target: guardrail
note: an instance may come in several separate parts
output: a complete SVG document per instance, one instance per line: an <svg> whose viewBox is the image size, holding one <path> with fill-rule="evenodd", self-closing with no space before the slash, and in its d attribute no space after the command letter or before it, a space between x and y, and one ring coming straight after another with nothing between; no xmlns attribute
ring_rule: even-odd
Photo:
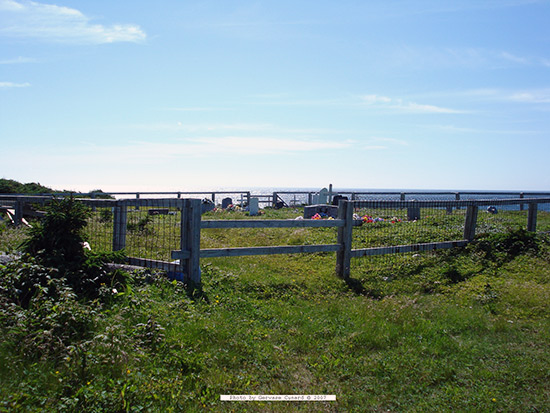
<svg viewBox="0 0 550 413"><path fill-rule="evenodd" d="M488 206L507 206L524 204L528 206L526 228L530 231L536 231L538 207L541 204L550 204L550 198L525 198L521 199L502 199L447 201L436 200L410 201L340 201L336 219L328 220L201 220L201 201L197 199L143 199L109 200L79 199L79 201L96 208L106 208L112 211L112 251L125 249L128 230L128 208L133 207L171 208L179 211L179 248L171 250L171 257L175 262L134 257L128 258L131 264L163 269L176 274L196 284L201 283L199 263L201 258L281 254L336 252L335 271L340 278L348 279L350 275L350 263L352 258L398 253L435 250L464 246L475 238L479 207ZM354 211L360 209L406 211L410 221L421 219L420 211L428 208L432 210L441 210L441 214L452 215L454 210L463 210L464 216L461 233L456 239L434 242L391 245L352 249L353 228L362 225L363 221L354 216ZM266 246L200 249L201 230L212 228L337 228L337 242L332 244ZM44 204L52 198L25 196L0 196L0 203L5 204L9 203L15 210L15 216L22 218L22 210L27 203Z"/></svg>
<svg viewBox="0 0 550 413"><path fill-rule="evenodd" d="M275 207L279 201L291 206L308 205L314 204L315 197L320 191L280 190L263 192L246 190L221 190L219 191L169 191L165 192L159 191L129 192L104 192L74 193L75 196L96 199L112 196L118 197L123 196L130 196L136 199L145 199L145 197L174 198L180 199L192 197L209 198L215 205L223 196L236 196L234 203L242 206L250 203L250 198L258 198L260 205ZM379 191L375 190L367 191L340 189L332 189L327 192L327 202L331 202L334 196L339 195L347 197L350 201L377 200L400 200L398 201L429 199L448 200L495 199L502 197L506 199L524 199L541 198L550 196L550 192L520 191L395 191ZM63 192L64 193L36 194L38 196L67 196L71 193ZM519 209L523 211L524 203L519 203ZM25 194L12 194L19 196L29 196Z"/></svg>

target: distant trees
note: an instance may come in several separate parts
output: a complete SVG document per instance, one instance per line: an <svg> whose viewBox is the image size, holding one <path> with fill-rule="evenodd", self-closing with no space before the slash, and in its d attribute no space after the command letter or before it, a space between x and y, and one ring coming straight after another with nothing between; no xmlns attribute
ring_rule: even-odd
<svg viewBox="0 0 550 413"><path fill-rule="evenodd" d="M44 186L39 183L21 183L17 181L9 179L5 179L1 178L0 181L0 193L10 194L17 193L25 194L42 193L49 193L54 192L52 189Z"/></svg>
<svg viewBox="0 0 550 413"><path fill-rule="evenodd" d="M38 194L42 193L46 194L57 193L74 195L76 197L80 197L82 196L80 192L70 191L65 190L61 191L52 189L48 187L44 186L39 183L21 183L15 180L2 178L0 181L0 194ZM105 193L99 188L89 192L95 193L95 198L102 199L113 199L113 197Z"/></svg>

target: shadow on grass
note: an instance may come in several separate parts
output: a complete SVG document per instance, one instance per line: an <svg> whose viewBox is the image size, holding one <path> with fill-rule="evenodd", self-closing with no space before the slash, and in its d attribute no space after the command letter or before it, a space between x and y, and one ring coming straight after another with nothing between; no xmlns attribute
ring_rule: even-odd
<svg viewBox="0 0 550 413"><path fill-rule="evenodd" d="M349 277L344 280L351 291L358 295L364 296L375 299L381 299L385 296L379 289L373 288L365 288L363 284L359 279Z"/></svg>

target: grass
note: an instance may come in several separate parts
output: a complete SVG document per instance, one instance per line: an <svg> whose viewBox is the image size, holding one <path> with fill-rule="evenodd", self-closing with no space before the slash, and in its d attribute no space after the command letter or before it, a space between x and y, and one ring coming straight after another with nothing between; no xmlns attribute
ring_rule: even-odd
<svg viewBox="0 0 550 413"><path fill-rule="evenodd" d="M477 246L439 252L353 259L351 286L334 276L335 254L290 255L202 260L203 295L189 295L181 283L169 281L160 275L138 272L130 275L126 289L117 292L105 286L104 299L81 303L68 297L48 307L44 301L25 311L1 302L0 411L276 411L510 411L541 412L550 410L550 358L546 347L550 339L550 249L547 238L541 237L539 251L521 250L518 254ZM305 243L329 243L335 240L334 229L205 230L202 240L205 247ZM220 402L219 394L336 394L337 402ZM391 229L406 239L412 231L403 231L410 222L365 226L354 232L354 245L373 245L391 238ZM84 325L89 329L63 346L54 346L56 325ZM501 216L481 216L490 230L496 217L505 228L511 222L526 222L519 212L506 220ZM290 211L267 211L266 218L289 218L300 214ZM244 212L209 214L206 218L245 218ZM434 220L419 233L423 237L442 226ZM17 237L8 228L0 236L10 246Z"/></svg>

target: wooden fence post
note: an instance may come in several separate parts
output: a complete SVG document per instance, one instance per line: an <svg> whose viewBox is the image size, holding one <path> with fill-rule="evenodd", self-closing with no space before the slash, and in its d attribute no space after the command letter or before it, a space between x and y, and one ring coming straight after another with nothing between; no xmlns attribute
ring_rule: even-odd
<svg viewBox="0 0 550 413"><path fill-rule="evenodd" d="M524 192L522 192L519 194L519 198L522 199L524 198ZM524 209L524 204L520 204L520 211L523 211ZM531 206L530 204L529 206Z"/></svg>
<svg viewBox="0 0 550 413"><path fill-rule="evenodd" d="M468 205L467 208L465 220L464 231L464 239L470 241L474 240L475 234L477 221L478 209L478 205Z"/></svg>
<svg viewBox="0 0 550 413"><path fill-rule="evenodd" d="M337 275L345 280L349 279L350 273L351 254L352 242L353 218L353 203L342 199L341 201L339 201L337 218L346 221L343 227L338 228L337 242L340 246L340 249L337 253L336 271Z"/></svg>
<svg viewBox="0 0 550 413"><path fill-rule="evenodd" d="M537 222L537 216L538 204L536 203L530 203L529 206L528 212L528 216L527 231L534 232L536 232Z"/></svg>
<svg viewBox="0 0 550 413"><path fill-rule="evenodd" d="M181 272L185 274L190 281L196 286L201 285L200 260L200 241L201 219L201 201L197 199L184 199L181 212L181 226L180 249L183 252L188 252L188 258L180 257L180 264Z"/></svg>
<svg viewBox="0 0 550 413"><path fill-rule="evenodd" d="M23 212L25 204L21 201L16 201L14 209L15 209L14 223L16 227L22 224L24 215Z"/></svg>
<svg viewBox="0 0 550 413"><path fill-rule="evenodd" d="M117 202L114 207L113 226L113 245L112 247L113 251L118 251L124 249L126 245L127 218L127 207L125 204Z"/></svg>

